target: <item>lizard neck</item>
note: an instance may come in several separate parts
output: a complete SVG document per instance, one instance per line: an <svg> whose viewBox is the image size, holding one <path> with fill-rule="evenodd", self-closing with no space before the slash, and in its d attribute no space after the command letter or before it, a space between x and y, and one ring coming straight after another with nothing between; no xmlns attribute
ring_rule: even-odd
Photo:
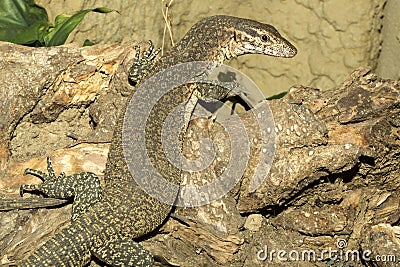
<svg viewBox="0 0 400 267"><path fill-rule="evenodd" d="M234 33L232 33L232 38L229 39L224 45L220 47L219 52L218 50L219 54L214 58L217 58L217 61L222 64L225 60L229 60L236 57L246 54L242 49L240 49L238 44L235 38L234 37Z"/></svg>
<svg viewBox="0 0 400 267"><path fill-rule="evenodd" d="M217 35L215 39L213 44L207 43L203 43L203 40L197 39L193 39L183 44L178 43L176 47L172 48L165 56L162 61L169 62L177 61L175 60L179 58L179 62L174 63L179 63L193 61L213 61L222 64L225 60L229 60L244 54L246 53L242 50L238 49L239 46L234 37L234 29L228 29L222 33L218 37Z"/></svg>

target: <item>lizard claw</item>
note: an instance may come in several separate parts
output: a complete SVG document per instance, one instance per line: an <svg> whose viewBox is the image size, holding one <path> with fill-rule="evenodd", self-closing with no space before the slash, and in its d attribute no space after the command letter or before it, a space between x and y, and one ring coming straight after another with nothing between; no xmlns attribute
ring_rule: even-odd
<svg viewBox="0 0 400 267"><path fill-rule="evenodd" d="M129 83L133 86L137 85L138 82L144 78L149 70L154 65L156 57L160 52L162 50L158 49L154 50L154 46L153 42L150 40L148 41L149 45L149 47L144 53L142 58L140 58L140 52L141 54L140 46L137 45L133 47L136 51L134 58L135 62L131 68L130 68L128 76Z"/></svg>

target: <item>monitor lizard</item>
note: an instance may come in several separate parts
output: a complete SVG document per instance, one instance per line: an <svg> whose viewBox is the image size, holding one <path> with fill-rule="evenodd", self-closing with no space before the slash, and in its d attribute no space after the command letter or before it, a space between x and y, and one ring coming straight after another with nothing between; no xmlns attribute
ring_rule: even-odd
<svg viewBox="0 0 400 267"><path fill-rule="evenodd" d="M19 263L20 266L82 266L89 263L91 255L112 266L152 266L153 259L150 253L133 240L152 231L164 222L170 213L172 206L162 202L147 194L134 180L135 170L129 170L122 150L122 136L125 106L117 122L111 143L104 177L105 185L101 188L98 177L94 174L88 172L70 175L55 175L49 159L48 160L48 173L28 168L24 173L39 176L44 182L39 185L23 185L20 191L37 190L50 197L59 198L74 197L72 220L71 224L59 232L26 259ZM180 63L195 61L210 61L221 63L225 60L245 54L262 54L279 57L294 57L297 52L296 48L279 34L273 26L252 20L230 16L218 15L205 18L196 23L187 33L179 43L156 61L146 73L147 77ZM161 131L166 115L177 105L188 101L195 90L203 94L217 98L225 97L227 93L211 86L194 85L182 86L172 90L159 100L148 117L146 124L146 143L149 138L149 144L136 144L133 139L134 146L145 148L154 166L163 171L164 178L179 184L181 177L181 171L169 162L162 151L161 140ZM148 92L149 96L158 90L156 83ZM140 114L145 112L138 106L134 113ZM135 129L130 129L130 134L135 135ZM135 157L134 151L127 154Z"/></svg>

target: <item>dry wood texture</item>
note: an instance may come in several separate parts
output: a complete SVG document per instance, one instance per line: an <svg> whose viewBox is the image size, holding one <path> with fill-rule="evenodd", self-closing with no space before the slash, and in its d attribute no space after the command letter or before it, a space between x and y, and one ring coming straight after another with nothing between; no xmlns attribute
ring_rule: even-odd
<svg viewBox="0 0 400 267"><path fill-rule="evenodd" d="M255 117L250 111L239 115L247 127L251 147L248 167L240 183L225 197L208 205L195 208L176 208L173 216L159 230L144 238L141 243L156 256L158 266L261 266L270 264L282 266L391 266L383 261L372 261L375 257L395 255L400 261L400 211L400 173L400 82L380 79L368 68L361 68L354 71L349 79L337 87L327 91L301 86L294 86L284 98L268 102L274 115L276 138L276 151L271 170L260 187L255 192L248 192L248 186L258 160L260 150L259 133L254 131ZM134 57L133 43L122 46L113 45L82 48L71 46L33 49L0 42L0 90L1 96L0 119L1 157L0 198L18 198L19 186L24 183L40 182L36 178L21 175L26 167L45 170L46 156L51 156L56 172L64 171L68 174L83 171L91 171L101 175L104 167L114 121L128 91L133 90L127 83L127 71ZM39 246L53 233L69 223L70 205L60 208L0 212L0 264L8 265L24 257ZM217 155L211 167L196 176L186 173L187 180L196 179L210 180L224 170L232 152L224 131L219 124L203 119L195 119L186 134L185 155L192 158L198 157L200 140L206 137L214 140ZM343 252L367 253L371 261L351 259L347 262L344 256L340 261L318 260L323 250L338 250L344 243ZM284 262L277 257L277 252L269 257L272 250L298 251L316 251L316 260Z"/></svg>

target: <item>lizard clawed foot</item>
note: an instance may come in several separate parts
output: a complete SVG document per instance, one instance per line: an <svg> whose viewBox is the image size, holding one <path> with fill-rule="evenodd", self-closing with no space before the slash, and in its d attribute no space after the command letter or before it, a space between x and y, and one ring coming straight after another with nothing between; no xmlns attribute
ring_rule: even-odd
<svg viewBox="0 0 400 267"><path fill-rule="evenodd" d="M47 159L47 173L41 171L28 168L24 173L25 175L30 174L38 177L44 182L41 184L28 184L20 186L20 194L23 195L24 191L37 191L44 194L49 197L60 199L67 199L74 198L72 219L74 220L81 214L86 211L88 207L99 201L102 197L102 192L98 176L90 172L82 172L66 176L63 171L59 176L56 176L49 157Z"/></svg>
<svg viewBox="0 0 400 267"><path fill-rule="evenodd" d="M154 46L151 40L149 40L149 47L145 52L142 58L140 58L140 46L133 46L136 51L135 58L134 56L135 61L132 67L130 68L128 76L129 83L133 86L135 86L142 79L146 76L146 74L150 68L154 65L155 61L155 59L160 52L162 50L158 49L154 50Z"/></svg>
<svg viewBox="0 0 400 267"><path fill-rule="evenodd" d="M29 175L27 174L33 175L39 178L44 182L51 180L59 179L63 179L65 177L65 173L63 171L57 178L55 175L54 169L53 169L50 157L47 157L47 169L48 173L42 172L42 171L29 168L25 169L24 174L25 175ZM38 191L42 192L42 190L41 185L35 184L25 184L20 186L20 195L23 196L24 191Z"/></svg>

